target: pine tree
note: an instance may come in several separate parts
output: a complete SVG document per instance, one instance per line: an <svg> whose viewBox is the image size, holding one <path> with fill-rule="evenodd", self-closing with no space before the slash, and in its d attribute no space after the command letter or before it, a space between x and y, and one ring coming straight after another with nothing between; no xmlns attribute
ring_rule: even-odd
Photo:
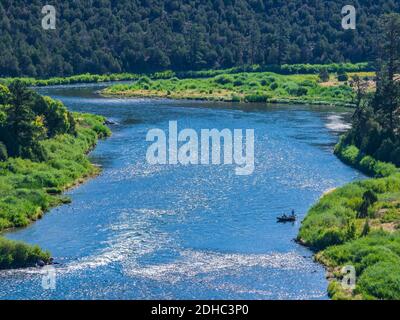
<svg viewBox="0 0 400 320"><path fill-rule="evenodd" d="M377 113L381 114L389 131L389 134L392 138L395 134L395 130L399 125L399 120L395 113L399 111L400 101L400 83L399 79L400 67L400 15L396 14L388 14L382 20L382 32L380 44L378 48L378 55L379 57L377 61L378 66L377 79L377 87L374 102L374 108Z"/></svg>
<svg viewBox="0 0 400 320"><path fill-rule="evenodd" d="M366 219L365 223L363 227L363 229L361 233L361 237L364 237L368 235L370 231L369 219Z"/></svg>

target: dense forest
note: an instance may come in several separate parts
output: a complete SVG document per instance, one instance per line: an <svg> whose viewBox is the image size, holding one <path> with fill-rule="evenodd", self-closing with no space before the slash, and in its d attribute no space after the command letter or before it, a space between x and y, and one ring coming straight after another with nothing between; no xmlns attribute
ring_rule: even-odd
<svg viewBox="0 0 400 320"><path fill-rule="evenodd" d="M352 1L357 10L357 30L343 30L341 26L341 9L349 1L325 0L167 0L101 0L51 1L57 11L56 30L43 30L41 25L43 0L2 0L0 4L0 76L29 76L38 77L61 76L83 73L146 72L166 69L181 70L192 70L229 67L248 64L325 63L349 61L356 62L370 60L372 56L373 36L377 29L377 17L385 13L400 11L400 2L395 0L360 0Z"/></svg>

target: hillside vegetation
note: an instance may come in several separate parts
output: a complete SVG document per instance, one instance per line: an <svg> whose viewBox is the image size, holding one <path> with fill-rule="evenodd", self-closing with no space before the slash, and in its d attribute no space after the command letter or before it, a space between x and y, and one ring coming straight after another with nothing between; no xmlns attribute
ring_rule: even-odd
<svg viewBox="0 0 400 320"><path fill-rule="evenodd" d="M313 206L302 223L298 239L318 252L317 259L329 268L331 280L329 292L332 297L338 299L400 299L400 171L396 166L400 166L400 82L397 76L400 72L400 15L394 14L383 17L381 21L381 39L379 53L376 87L375 92L368 92L364 82L356 77L353 81L355 92L356 109L354 113L352 127L341 139L335 149L335 154L346 163L376 178L346 185L322 197L317 204ZM345 289L340 283L343 276L341 268L348 265L355 266L357 278L356 287L353 291Z"/></svg>
<svg viewBox="0 0 400 320"><path fill-rule="evenodd" d="M50 3L55 6L57 14L56 30L43 30L41 25L43 1L1 0L0 5L0 77L28 76L33 77L67 76L88 73L99 74L129 72L138 73L169 69L180 70L218 69L246 65L274 65L304 63L323 64L335 62L353 62L370 61L374 54L372 49L376 42L373 37L377 30L379 15L390 12L400 12L400 2L392 0L357 0L352 2L357 11L357 30L344 30L341 26L341 8L349 3L343 0L220 0L145 0L141 1L123 0L79 0L73 1L55 0Z"/></svg>
<svg viewBox="0 0 400 320"><path fill-rule="evenodd" d="M69 199L61 195L62 191L69 187L98 172L98 168L94 167L89 161L86 155L95 145L98 139L110 135L109 129L103 125L105 118L98 116L68 112L62 103L47 97L43 97L27 89L21 83L17 82L7 87L0 85L0 232L10 228L23 227L42 217L43 213L51 207L62 203L69 202ZM49 253L42 252L38 247L34 247L0 238L0 269L31 266L40 260L47 263L50 258Z"/></svg>

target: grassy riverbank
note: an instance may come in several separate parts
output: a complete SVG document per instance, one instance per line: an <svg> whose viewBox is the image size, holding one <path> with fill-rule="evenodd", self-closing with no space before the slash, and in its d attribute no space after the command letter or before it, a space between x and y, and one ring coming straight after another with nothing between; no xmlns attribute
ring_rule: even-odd
<svg viewBox="0 0 400 320"><path fill-rule="evenodd" d="M328 80L325 84L320 82L318 75L308 74L285 75L269 72L243 72L234 74L226 73L211 77L182 79L175 77L168 79L153 80L148 77L143 77L130 84L117 84L103 90L102 93L107 96L132 97L155 97L177 99L187 99L234 102L285 103L300 103L351 106L353 101L353 89L344 81L332 84Z"/></svg>
<svg viewBox="0 0 400 320"><path fill-rule="evenodd" d="M310 247L317 252L316 259L328 268L330 281L329 290L330 296L335 299L400 299L400 172L394 165L377 161L369 156L363 156L355 146L346 146L341 143L337 145L335 152L344 162L362 170L376 178L348 184L325 195L310 210L302 224L298 238L301 242ZM356 290L345 290L340 283L343 276L341 269L348 265L355 266L357 278Z"/></svg>
<svg viewBox="0 0 400 320"><path fill-rule="evenodd" d="M0 161L0 231L12 228L23 227L42 217L44 212L57 205L69 202L68 198L62 195L63 191L87 178L95 175L99 172L98 168L91 164L86 155L96 144L98 139L109 135L110 131L104 124L105 119L100 116L85 114L73 113L76 124L76 134L63 134L57 135L53 138L40 141L48 157L46 161L38 162L20 158L9 158L5 161ZM38 248L0 238L0 269L23 267L34 265L38 260L49 261L50 254L42 251Z"/></svg>
<svg viewBox="0 0 400 320"><path fill-rule="evenodd" d="M250 73L271 72L283 75L306 74L312 74L316 75L326 69L329 73L347 72L351 73L372 71L372 66L368 63L334 63L330 64L285 64L280 66L276 65L265 65L267 66L254 65L235 67L228 69L207 70L195 71L164 71L145 74L127 73L103 74L91 74L89 73L63 77L54 77L46 79L41 79L25 77L19 78L0 78L0 84L8 85L17 79L28 86L49 86L88 83L98 83L114 81L137 81L142 77L146 76L153 80L167 79L171 79L176 77L180 79L189 79L210 78L226 74Z"/></svg>

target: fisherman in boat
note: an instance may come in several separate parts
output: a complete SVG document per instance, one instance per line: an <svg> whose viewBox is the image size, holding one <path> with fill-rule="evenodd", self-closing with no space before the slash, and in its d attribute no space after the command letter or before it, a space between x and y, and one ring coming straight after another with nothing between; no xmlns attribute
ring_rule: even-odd
<svg viewBox="0 0 400 320"><path fill-rule="evenodd" d="M296 219L296 217L294 209L292 209L291 215L287 216L289 215L284 214L276 219L278 219L278 222L290 222L288 221L294 222Z"/></svg>

